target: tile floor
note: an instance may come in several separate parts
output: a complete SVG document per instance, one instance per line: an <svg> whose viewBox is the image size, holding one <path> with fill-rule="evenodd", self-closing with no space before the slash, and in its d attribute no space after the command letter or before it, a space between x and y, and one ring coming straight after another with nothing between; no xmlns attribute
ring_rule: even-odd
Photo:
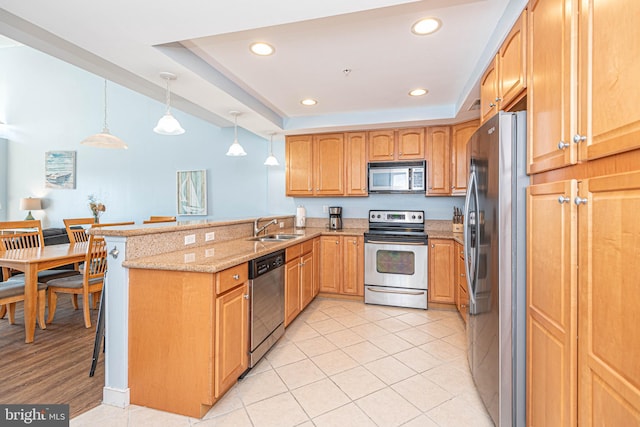
<svg viewBox="0 0 640 427"><path fill-rule="evenodd" d="M238 382L201 420L132 405L124 409L102 405L71 420L72 427L90 426L139 427L147 426L250 427L287 426L316 427L335 426L374 427L493 426L479 398L470 376L466 355L466 337L463 323L457 312L431 309L427 311L370 305L349 301L317 298L287 329L285 335L246 377Z"/></svg>

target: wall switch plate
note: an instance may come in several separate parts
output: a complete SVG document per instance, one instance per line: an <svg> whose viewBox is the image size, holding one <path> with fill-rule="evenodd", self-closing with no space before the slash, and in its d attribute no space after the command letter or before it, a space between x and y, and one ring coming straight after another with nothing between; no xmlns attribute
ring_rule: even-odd
<svg viewBox="0 0 640 427"><path fill-rule="evenodd" d="M284 222L279 222L279 228L282 228L280 229L284 228Z"/></svg>
<svg viewBox="0 0 640 427"><path fill-rule="evenodd" d="M207 232L205 235L205 241L211 241L215 240L215 232Z"/></svg>
<svg viewBox="0 0 640 427"><path fill-rule="evenodd" d="M323 205L322 210L323 208L323 213L328 213L328 205Z"/></svg>
<svg viewBox="0 0 640 427"><path fill-rule="evenodd" d="M184 241L185 245L194 244L196 240L195 234L190 234L192 235L186 235L184 239Z"/></svg>

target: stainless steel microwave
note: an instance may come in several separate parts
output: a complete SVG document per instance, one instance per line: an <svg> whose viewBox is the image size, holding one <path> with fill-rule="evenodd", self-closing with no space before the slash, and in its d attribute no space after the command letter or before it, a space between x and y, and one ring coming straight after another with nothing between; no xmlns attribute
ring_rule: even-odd
<svg viewBox="0 0 640 427"><path fill-rule="evenodd" d="M419 193L425 191L426 165L426 161L407 161L405 162L372 162L368 164L368 183L369 193Z"/></svg>

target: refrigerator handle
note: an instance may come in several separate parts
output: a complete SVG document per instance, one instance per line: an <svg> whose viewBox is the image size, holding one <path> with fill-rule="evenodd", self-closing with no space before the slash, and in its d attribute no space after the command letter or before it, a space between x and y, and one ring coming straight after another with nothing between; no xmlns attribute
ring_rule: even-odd
<svg viewBox="0 0 640 427"><path fill-rule="evenodd" d="M478 224L477 211L470 215L470 205L471 197L473 197L475 202L475 206L477 206L478 201L476 172L472 170L470 174L465 200L464 211L465 225L463 229L465 268L465 274L467 283L468 293L472 306L476 303L474 283L475 284L478 267L477 264L478 252ZM475 244L473 249L471 246L472 240L469 235L469 231L471 227L476 227L475 234ZM473 271L471 271L470 263L473 263Z"/></svg>

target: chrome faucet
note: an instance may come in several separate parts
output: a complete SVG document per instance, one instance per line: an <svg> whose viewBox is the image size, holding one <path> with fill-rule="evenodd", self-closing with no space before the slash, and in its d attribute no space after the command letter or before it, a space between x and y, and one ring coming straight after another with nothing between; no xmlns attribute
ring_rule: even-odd
<svg viewBox="0 0 640 427"><path fill-rule="evenodd" d="M278 223L277 219L273 219L263 226L258 228L258 224L261 219L262 218L257 218L254 222L254 237L258 237L259 233L266 229L269 225L276 224Z"/></svg>

